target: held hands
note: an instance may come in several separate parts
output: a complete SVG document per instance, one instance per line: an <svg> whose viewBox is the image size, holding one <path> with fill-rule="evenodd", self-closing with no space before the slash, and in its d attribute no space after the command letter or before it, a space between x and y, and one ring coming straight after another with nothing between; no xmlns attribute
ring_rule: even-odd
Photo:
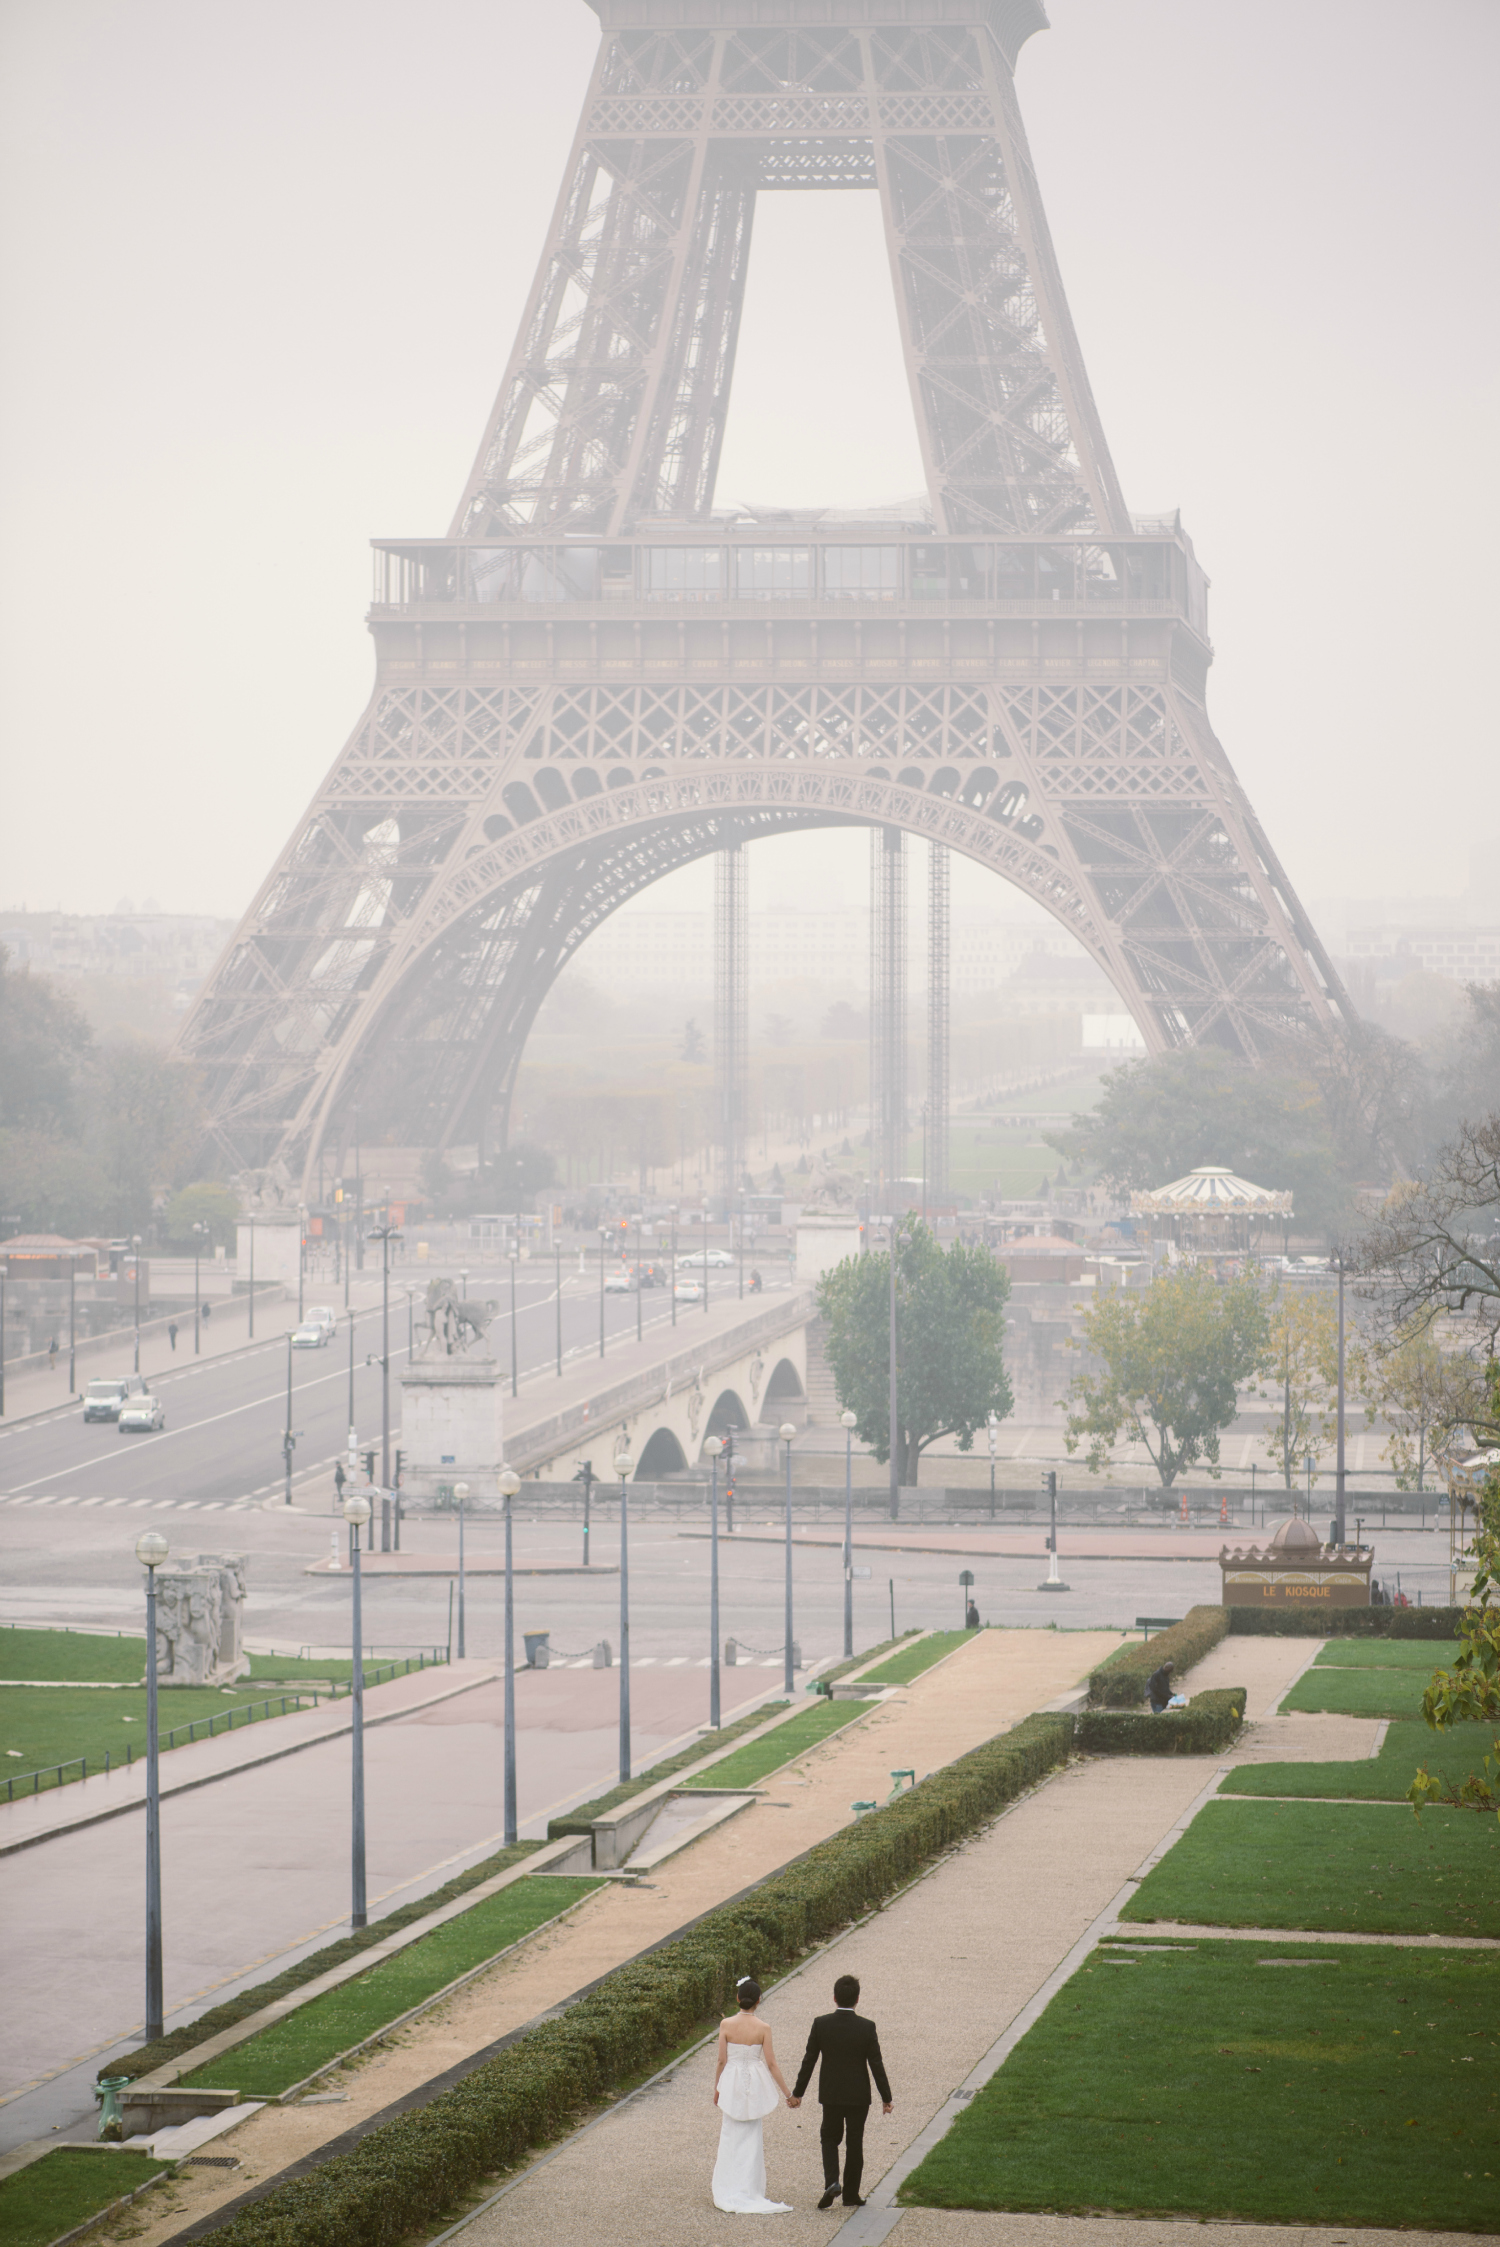
<svg viewBox="0 0 1500 2247"><path fill-rule="evenodd" d="M801 2097L788 2094L787 2099L787 2107L794 2110L800 2108L802 2101Z"/></svg>

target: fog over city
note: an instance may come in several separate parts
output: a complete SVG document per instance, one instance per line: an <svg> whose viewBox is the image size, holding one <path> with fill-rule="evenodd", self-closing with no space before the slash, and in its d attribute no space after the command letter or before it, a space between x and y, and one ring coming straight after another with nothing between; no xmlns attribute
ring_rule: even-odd
<svg viewBox="0 0 1500 2247"><path fill-rule="evenodd" d="M233 920L245 908L368 697L368 539L444 531L506 361L567 155L599 30L583 0L447 0L416 13L386 3L258 6L11 0L3 11L5 593L0 628L7 772L0 903L84 912L143 902ZM1188 0L1057 0L1051 29L1026 43L1017 76L1062 273L1127 502L1140 513L1180 510L1212 583L1211 717L1303 900L1454 897L1468 886L1468 847L1500 829L1493 702L1481 658L1495 592L1495 174L1490 158L1500 25L1484 0L1438 0L1418 13L1382 0L1276 0L1252 11ZM923 481L874 195L762 195L718 503L868 506L920 491ZM831 848L828 872L859 902L863 858ZM755 856L763 895L777 887L766 845Z"/></svg>

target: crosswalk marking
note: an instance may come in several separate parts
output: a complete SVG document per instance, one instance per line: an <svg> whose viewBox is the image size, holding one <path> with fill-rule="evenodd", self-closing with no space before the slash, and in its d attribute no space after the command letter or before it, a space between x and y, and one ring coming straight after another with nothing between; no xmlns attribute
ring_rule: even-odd
<svg viewBox="0 0 1500 2247"><path fill-rule="evenodd" d="M666 1666L678 1666L685 1665L689 1659L688 1657L674 1657L669 1659Z"/></svg>

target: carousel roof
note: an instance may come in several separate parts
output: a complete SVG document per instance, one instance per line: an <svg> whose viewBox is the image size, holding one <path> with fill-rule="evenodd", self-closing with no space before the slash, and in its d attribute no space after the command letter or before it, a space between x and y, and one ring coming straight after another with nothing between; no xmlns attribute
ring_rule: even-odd
<svg viewBox="0 0 1500 2247"><path fill-rule="evenodd" d="M1132 1192L1131 1213L1148 1215L1243 1216L1257 1217L1293 1214L1293 1198L1291 1192L1276 1192L1243 1179L1224 1166L1198 1166L1181 1179L1152 1192Z"/></svg>

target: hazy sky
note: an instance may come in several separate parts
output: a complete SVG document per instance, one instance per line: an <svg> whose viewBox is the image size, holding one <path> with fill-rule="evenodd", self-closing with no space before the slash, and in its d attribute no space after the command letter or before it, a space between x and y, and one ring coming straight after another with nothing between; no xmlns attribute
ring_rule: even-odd
<svg viewBox="0 0 1500 2247"><path fill-rule="evenodd" d="M368 538L444 531L501 374L554 199L598 33L584 0L28 0L0 3L0 464L6 525L0 615L5 768L0 904L98 909L151 896L167 909L239 913L358 716L370 689ZM1025 48L1017 77L1077 327L1129 504L1139 512L1180 508L1213 581L1211 713L1243 781L1305 895L1461 890L1474 837L1500 833L1495 703L1480 647L1496 633L1496 105L1500 90L1500 10L1489 0L1053 0L1055 26ZM762 196L721 501L880 502L921 485L875 204L868 195Z"/></svg>

